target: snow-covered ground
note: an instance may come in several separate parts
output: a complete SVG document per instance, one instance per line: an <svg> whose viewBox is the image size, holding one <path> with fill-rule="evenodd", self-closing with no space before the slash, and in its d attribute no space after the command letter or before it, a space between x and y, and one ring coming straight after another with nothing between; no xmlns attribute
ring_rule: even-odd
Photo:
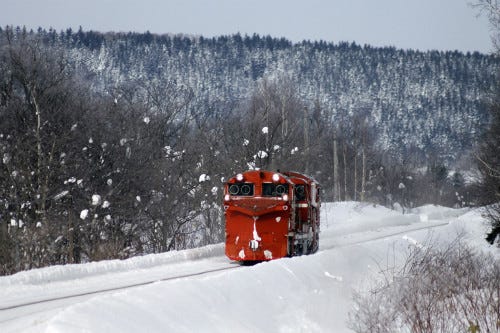
<svg viewBox="0 0 500 333"><path fill-rule="evenodd" d="M430 206L421 207L405 214L382 207L362 203L347 202L322 205L322 232L320 238L320 251L314 255L282 259L251 266L241 267L225 259L223 243L198 249L145 256L122 261L107 261L89 264L58 266L24 272L12 276L0 277L0 332L7 332L351 332L347 324L348 314L352 308L352 290L361 288L376 279L381 268L398 265L411 247L427 241L446 243L462 232L465 241L475 247L492 250L484 240L487 226L478 211ZM204 271L212 272L196 276L170 279ZM57 300L38 304L35 302L53 298ZM129 288L115 289L129 285L136 285ZM26 303L35 303L29 306L17 306ZM99 290L108 290L102 293L93 293Z"/></svg>

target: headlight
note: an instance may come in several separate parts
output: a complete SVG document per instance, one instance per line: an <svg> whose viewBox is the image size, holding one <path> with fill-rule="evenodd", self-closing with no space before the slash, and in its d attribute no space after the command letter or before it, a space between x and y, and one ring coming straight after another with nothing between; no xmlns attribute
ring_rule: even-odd
<svg viewBox="0 0 500 333"><path fill-rule="evenodd" d="M240 191L240 187L239 186L235 184L231 184L229 187L229 193L232 195L238 195Z"/></svg>
<svg viewBox="0 0 500 333"><path fill-rule="evenodd" d="M279 195L285 194L287 189L285 186L280 184L276 186L276 193Z"/></svg>
<svg viewBox="0 0 500 333"><path fill-rule="evenodd" d="M251 187L248 185L246 184L241 187L241 193L244 195L249 195L251 192Z"/></svg>

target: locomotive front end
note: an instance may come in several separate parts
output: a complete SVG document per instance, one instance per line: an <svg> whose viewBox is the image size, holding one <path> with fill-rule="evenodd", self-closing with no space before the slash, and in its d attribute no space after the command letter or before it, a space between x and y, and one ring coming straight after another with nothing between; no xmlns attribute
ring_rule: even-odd
<svg viewBox="0 0 500 333"><path fill-rule="evenodd" d="M224 210L226 225L226 241L225 252L227 257L236 261L262 261L285 257L288 253L288 235L289 225L293 211L292 206L292 184L287 177L279 173L256 170L238 174L227 182L224 189Z"/></svg>

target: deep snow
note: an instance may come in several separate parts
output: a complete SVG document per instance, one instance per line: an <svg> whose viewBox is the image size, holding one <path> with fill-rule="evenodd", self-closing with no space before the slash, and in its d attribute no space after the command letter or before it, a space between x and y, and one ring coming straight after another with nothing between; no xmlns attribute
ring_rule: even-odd
<svg viewBox="0 0 500 333"><path fill-rule="evenodd" d="M320 251L313 255L275 260L248 267L239 267L225 258L223 243L197 249L138 257L122 261L106 261L89 264L58 266L24 272L0 278L0 308L37 300L154 281L154 283L110 292L65 299L39 305L0 311L0 332L274 332L351 332L347 324L348 314L352 307L351 297L353 289L360 289L378 279L380 269L400 264L409 249L426 241L446 243L464 232L464 240L475 247L495 252L483 239L487 227L478 210L456 209L432 206L419 207L406 214L365 203L346 202L322 205L322 232L320 238ZM163 281L157 280L206 270L236 268L199 276Z"/></svg>

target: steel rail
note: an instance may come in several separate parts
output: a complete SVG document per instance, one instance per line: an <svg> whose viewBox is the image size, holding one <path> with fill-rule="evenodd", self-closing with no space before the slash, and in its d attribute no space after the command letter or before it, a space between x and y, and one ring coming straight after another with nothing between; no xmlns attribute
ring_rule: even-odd
<svg viewBox="0 0 500 333"><path fill-rule="evenodd" d="M88 296L93 295L126 289L147 285L159 282L175 280L204 275L233 269L242 267L234 265L229 267L224 267L210 270L206 270L199 272L191 273L163 278L124 285L96 290L86 292L76 293L68 295L53 297L40 300L33 301L22 303L6 306L0 306L0 311L4 311L11 310L24 307L56 301L74 298L84 296ZM6 322L4 321L0 321L1 322Z"/></svg>

